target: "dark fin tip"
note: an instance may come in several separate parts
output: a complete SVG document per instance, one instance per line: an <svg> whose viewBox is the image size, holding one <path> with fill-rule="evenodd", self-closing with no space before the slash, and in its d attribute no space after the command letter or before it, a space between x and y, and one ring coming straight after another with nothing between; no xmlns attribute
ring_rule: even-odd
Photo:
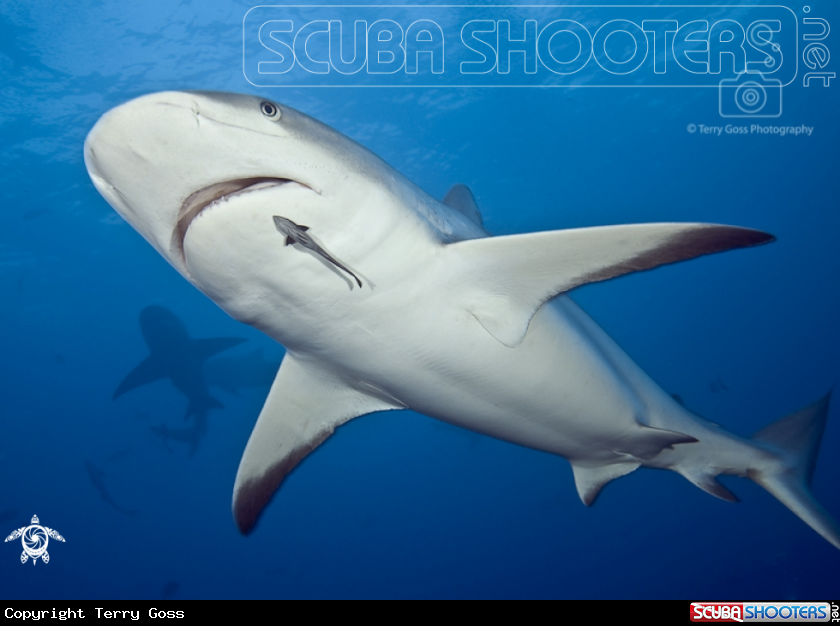
<svg viewBox="0 0 840 626"><path fill-rule="evenodd" d="M244 482L234 495L233 514L235 522L241 534L247 536L254 530L260 516L279 488L285 478L308 454L330 436L331 432L326 432L306 444L299 445L284 458L270 467L261 475Z"/></svg>

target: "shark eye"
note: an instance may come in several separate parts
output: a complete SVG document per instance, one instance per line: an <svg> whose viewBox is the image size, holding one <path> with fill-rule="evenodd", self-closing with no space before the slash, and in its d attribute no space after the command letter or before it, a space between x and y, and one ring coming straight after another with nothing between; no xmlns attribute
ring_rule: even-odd
<svg viewBox="0 0 840 626"><path fill-rule="evenodd" d="M268 101L263 101L260 106L261 111L268 119L275 120L279 119L281 115L279 107L273 103Z"/></svg>

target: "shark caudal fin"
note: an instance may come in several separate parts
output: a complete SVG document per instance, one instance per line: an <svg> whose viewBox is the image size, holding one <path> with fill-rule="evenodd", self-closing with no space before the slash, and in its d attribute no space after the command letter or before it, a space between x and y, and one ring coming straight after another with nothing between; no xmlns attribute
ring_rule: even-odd
<svg viewBox="0 0 840 626"><path fill-rule="evenodd" d="M840 549L840 524L815 500L809 488L826 422L831 393L821 400L773 423L756 433L752 440L779 453L775 460L760 469L751 469L747 475L774 496L834 546Z"/></svg>

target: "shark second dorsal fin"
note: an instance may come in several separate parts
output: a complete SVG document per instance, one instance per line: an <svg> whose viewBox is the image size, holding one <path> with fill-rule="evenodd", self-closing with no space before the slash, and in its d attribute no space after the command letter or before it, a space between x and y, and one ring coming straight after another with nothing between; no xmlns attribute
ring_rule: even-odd
<svg viewBox="0 0 840 626"><path fill-rule="evenodd" d="M468 240L447 245L447 267L459 268L451 273L463 287L459 291L464 306L490 334L508 347L516 347L525 336L531 319L539 307L551 298L579 286L708 254L767 243L774 240L773 236L760 231L723 225L655 223L596 227Z"/></svg>
<svg viewBox="0 0 840 626"><path fill-rule="evenodd" d="M243 534L250 533L263 509L288 473L306 456L331 435L337 427L356 417L372 412L405 408L372 387L363 392L353 387L332 372L310 361L300 359L287 352L250 437L239 466L235 482L232 507L235 521Z"/></svg>
<svg viewBox="0 0 840 626"><path fill-rule="evenodd" d="M461 213L479 226L483 226L483 220L473 194L469 188L462 184L455 184L447 193L442 203Z"/></svg>

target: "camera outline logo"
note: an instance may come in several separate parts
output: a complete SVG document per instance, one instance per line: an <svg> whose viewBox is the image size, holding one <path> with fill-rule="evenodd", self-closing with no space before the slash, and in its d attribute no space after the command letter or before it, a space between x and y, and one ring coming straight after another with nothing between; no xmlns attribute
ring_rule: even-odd
<svg viewBox="0 0 840 626"><path fill-rule="evenodd" d="M719 113L722 118L777 118L781 116L783 110L782 97L782 84L779 80L765 78L761 72L743 72L737 78L721 80L719 84Z"/></svg>

